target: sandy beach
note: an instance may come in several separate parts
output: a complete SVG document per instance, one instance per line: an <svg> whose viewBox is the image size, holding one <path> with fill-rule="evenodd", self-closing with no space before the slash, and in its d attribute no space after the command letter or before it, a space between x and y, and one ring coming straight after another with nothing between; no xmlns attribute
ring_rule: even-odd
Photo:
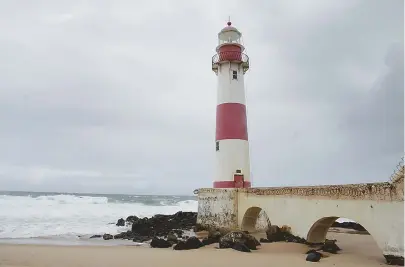
<svg viewBox="0 0 405 267"><path fill-rule="evenodd" d="M199 267L232 266L253 266L258 267L281 266L307 266L311 264L320 264L324 266L366 266L370 267L384 265L385 261L383 255L370 235L364 235L330 232L328 238L337 239L342 251L336 255L325 253L326 257L318 263L305 262L305 253L308 249L305 245L290 243L277 243L263 244L260 249L251 253L242 253L231 249L219 250L213 245L196 250L182 251L175 251L171 249L154 249L145 247L125 246L61 246L39 245L14 245L6 244L0 245L0 267L21 267L25 266L36 267L76 267L80 266L89 267L118 266L122 267L131 266L174 266L178 267L187 266Z"/></svg>

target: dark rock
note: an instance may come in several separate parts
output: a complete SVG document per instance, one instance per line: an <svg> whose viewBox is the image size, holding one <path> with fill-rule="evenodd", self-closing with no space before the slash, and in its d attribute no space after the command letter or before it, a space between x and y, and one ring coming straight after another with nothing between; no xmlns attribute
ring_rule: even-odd
<svg viewBox="0 0 405 267"><path fill-rule="evenodd" d="M280 229L277 225L271 225L267 230L266 232L267 240L271 241L269 242L274 242L285 241L284 235L283 234Z"/></svg>
<svg viewBox="0 0 405 267"><path fill-rule="evenodd" d="M113 239L113 236L110 234L104 234L103 237L104 240L109 240Z"/></svg>
<svg viewBox="0 0 405 267"><path fill-rule="evenodd" d="M243 252L251 252L251 251L245 244L241 243L235 243L233 247L232 248L232 249Z"/></svg>
<svg viewBox="0 0 405 267"><path fill-rule="evenodd" d="M316 253L318 253L317 250L313 249L308 250L305 254ZM319 248L318 250L320 250Z"/></svg>
<svg viewBox="0 0 405 267"><path fill-rule="evenodd" d="M118 220L116 224L116 226L125 226L125 220L122 218L118 219Z"/></svg>
<svg viewBox="0 0 405 267"><path fill-rule="evenodd" d="M124 239L124 238L126 234L124 231L123 233L121 233L114 235L114 239Z"/></svg>
<svg viewBox="0 0 405 267"><path fill-rule="evenodd" d="M321 258L321 253L314 251L316 252L312 252L307 255L306 260L306 261L315 262L319 262L319 261Z"/></svg>
<svg viewBox="0 0 405 267"><path fill-rule="evenodd" d="M278 242L282 241L289 242L305 244L306 240L303 238L296 236L295 236L288 231L283 231L276 225L271 225L266 232L267 240L270 242Z"/></svg>
<svg viewBox="0 0 405 267"><path fill-rule="evenodd" d="M384 255L385 258L388 265L393 265L404 266L404 257L391 255Z"/></svg>
<svg viewBox="0 0 405 267"><path fill-rule="evenodd" d="M197 212L184 212L180 211L172 215L166 215L158 214L150 218L140 218L136 216L128 216L125 220L121 218L116 223L117 226L124 226L127 222L132 224L131 230L126 232L115 235L114 239L125 239L132 240L135 242L144 242L153 238L154 237L168 237L169 242L173 244L177 242L177 239L183 237L183 230L189 230L196 224Z"/></svg>
<svg viewBox="0 0 405 267"><path fill-rule="evenodd" d="M211 238L207 237L202 240L203 245L208 245L219 242L220 241L216 241L218 240Z"/></svg>
<svg viewBox="0 0 405 267"><path fill-rule="evenodd" d="M183 234L183 230L179 229L174 229L173 232L178 236L176 237L181 238Z"/></svg>
<svg viewBox="0 0 405 267"><path fill-rule="evenodd" d="M237 243L241 243L245 245L251 250L255 250L257 245L260 245L260 242L254 237L249 234L247 234L243 232L238 231L234 231L227 234L220 238L219 243L219 248L233 248L233 246Z"/></svg>
<svg viewBox="0 0 405 267"><path fill-rule="evenodd" d="M205 245L209 245L214 243L218 243L219 242L222 235L221 234L219 231L215 230L216 231L209 231L208 236L202 240L202 243Z"/></svg>
<svg viewBox="0 0 405 267"><path fill-rule="evenodd" d="M125 231L127 232L122 232L118 234L114 235L114 239L125 239L129 240L133 239L134 236L132 232L130 231Z"/></svg>
<svg viewBox="0 0 405 267"><path fill-rule="evenodd" d="M168 248L172 246L173 245L169 242L163 239L155 237L156 238L153 238L150 244L151 247L154 248Z"/></svg>
<svg viewBox="0 0 405 267"><path fill-rule="evenodd" d="M136 216L129 216L126 218L126 222L130 223L134 223L136 221L140 219Z"/></svg>
<svg viewBox="0 0 405 267"><path fill-rule="evenodd" d="M184 241L180 241L172 248L175 250L184 250L197 249L205 245L196 237L191 237Z"/></svg>
<svg viewBox="0 0 405 267"><path fill-rule="evenodd" d="M101 235L94 235L89 238L101 238L103 236Z"/></svg>
<svg viewBox="0 0 405 267"><path fill-rule="evenodd" d="M210 231L208 234L208 238L215 240L217 241L215 242L219 242L219 241L222 236L222 234L218 231Z"/></svg>
<svg viewBox="0 0 405 267"><path fill-rule="evenodd" d="M336 240L325 240L325 242L323 246L321 248L322 251L327 252L334 254L337 254L337 250L338 251L342 250L336 245Z"/></svg>
<svg viewBox="0 0 405 267"><path fill-rule="evenodd" d="M187 247L189 249L197 249L204 246L202 242L196 237L191 237L189 238L185 241L186 248Z"/></svg>
<svg viewBox="0 0 405 267"><path fill-rule="evenodd" d="M172 232L170 232L167 236L167 241L174 243L177 243L178 241L178 239L176 235Z"/></svg>
<svg viewBox="0 0 405 267"><path fill-rule="evenodd" d="M184 241L180 241L172 248L175 250L184 250L188 249L186 247L186 245Z"/></svg>
<svg viewBox="0 0 405 267"><path fill-rule="evenodd" d="M144 236L163 236L167 235L172 231L178 231L178 236L181 236L183 234L182 230L189 230L195 225L196 221L197 213L193 212L181 212L171 215L166 215L158 214L150 218L139 218L137 219L131 218L133 221L131 231L134 233ZM129 216L127 219L130 219Z"/></svg>

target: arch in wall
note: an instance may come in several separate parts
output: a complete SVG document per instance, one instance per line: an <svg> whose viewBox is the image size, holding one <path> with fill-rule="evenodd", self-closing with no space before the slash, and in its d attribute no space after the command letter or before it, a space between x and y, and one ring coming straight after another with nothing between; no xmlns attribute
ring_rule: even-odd
<svg viewBox="0 0 405 267"><path fill-rule="evenodd" d="M308 243L322 243L325 241L328 231L336 220L343 217L332 216L330 217L324 217L318 220L313 224L308 232L307 239ZM375 238L372 235L367 228L366 228L358 222L355 222L360 225L360 228L365 229L364 234L369 234L372 238L373 239L375 244L379 249L381 253L381 257L383 254L381 249L378 245ZM380 258L383 259L383 257Z"/></svg>
<svg viewBox="0 0 405 267"><path fill-rule="evenodd" d="M308 243L321 243L325 241L327 233L329 229L332 225L339 217L335 217L331 216L332 217L324 217L318 220L313 224L308 232L307 239Z"/></svg>
<svg viewBox="0 0 405 267"><path fill-rule="evenodd" d="M313 224L308 232L307 239L308 242L313 243L323 243L326 238L328 231L332 226L337 219L341 218L343 217L332 216L330 217L324 217L320 219ZM368 230L358 222L354 222L360 226L367 234Z"/></svg>
<svg viewBox="0 0 405 267"><path fill-rule="evenodd" d="M267 215L264 210L263 210L259 207L254 206L247 209L243 217L241 227L242 230L252 232L265 231L271 224L269 219Z"/></svg>

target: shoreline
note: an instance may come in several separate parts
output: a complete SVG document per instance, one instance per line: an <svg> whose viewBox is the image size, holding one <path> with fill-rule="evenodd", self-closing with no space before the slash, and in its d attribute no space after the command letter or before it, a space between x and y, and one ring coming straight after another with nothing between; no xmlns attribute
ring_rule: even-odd
<svg viewBox="0 0 405 267"><path fill-rule="evenodd" d="M0 266L9 267L37 267L50 266L69 267L84 266L88 267L113 266L132 266L136 265L147 266L159 266L163 265L180 267L185 266L205 267L226 266L246 266L252 264L256 267L267 266L278 266L282 267L297 266L307 266L305 253L308 249L308 245L287 242L265 243L252 253L244 253L230 249L215 249L217 243L198 249L192 250L176 251L170 248L150 248L146 246L120 245L113 245L108 241L103 242L110 244L106 246L94 245L56 246L41 244L0 244ZM330 232L327 237L337 239L342 251L337 254L322 253L326 256L319 263L326 267L341 266L365 266L373 267L385 265L385 259L370 235L359 235Z"/></svg>
<svg viewBox="0 0 405 267"><path fill-rule="evenodd" d="M85 246L83 247L92 246L98 247L101 246L126 246L149 247L149 242L140 243L132 241L133 240L119 239L103 240L103 237L97 238L90 238L91 235L76 236L76 238L70 237L72 238L57 237L53 236L49 237L18 238L0 238L0 245L22 245L59 246ZM337 238L339 234L362 235L370 235L366 232L358 231L351 229L342 228L336 227L331 227L328 232L328 234L331 233L337 234ZM251 233L258 239L265 236L265 232L260 232L258 233ZM203 235L198 237L202 238L206 236Z"/></svg>

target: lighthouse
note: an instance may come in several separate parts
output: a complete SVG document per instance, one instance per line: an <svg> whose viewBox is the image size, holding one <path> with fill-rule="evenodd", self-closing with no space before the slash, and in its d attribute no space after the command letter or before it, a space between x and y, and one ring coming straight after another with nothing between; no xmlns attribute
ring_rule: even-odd
<svg viewBox="0 0 405 267"><path fill-rule="evenodd" d="M217 96L216 119L216 135L215 139L216 155L216 163L215 176L213 186L215 188L242 188L251 187L250 176L250 163L246 108L246 103L244 83L244 76L249 68L249 59L247 55L243 53L245 49L241 41L242 34L229 21L226 27L221 30L218 34L218 45L216 48L216 53L212 59L212 69L217 76Z"/></svg>

